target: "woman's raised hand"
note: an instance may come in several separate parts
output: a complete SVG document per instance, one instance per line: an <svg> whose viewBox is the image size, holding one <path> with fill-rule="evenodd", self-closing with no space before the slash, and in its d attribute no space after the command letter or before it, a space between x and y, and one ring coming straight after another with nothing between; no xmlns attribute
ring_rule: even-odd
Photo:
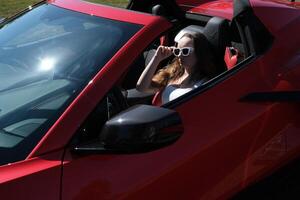
<svg viewBox="0 0 300 200"><path fill-rule="evenodd" d="M157 50L156 51L155 55L155 59L159 59L157 60L161 61L165 59L173 54L173 49L174 47L163 46L159 46Z"/></svg>

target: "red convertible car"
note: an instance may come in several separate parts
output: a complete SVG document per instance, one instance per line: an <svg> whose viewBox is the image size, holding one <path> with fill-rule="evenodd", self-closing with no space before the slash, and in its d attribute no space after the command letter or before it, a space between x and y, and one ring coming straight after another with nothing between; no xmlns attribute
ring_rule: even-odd
<svg viewBox="0 0 300 200"><path fill-rule="evenodd" d="M37 4L0 23L0 193L2 199L213 199L225 199L233 197L244 189L261 181L300 156L300 3L284 0L131 0L125 9L95 4L80 0L48 0ZM164 105L152 105L153 96L135 91L136 83L152 53L160 45L172 45L175 37L179 31L189 27L196 29L204 34L211 44L215 60L219 67L219 74L201 86Z"/></svg>

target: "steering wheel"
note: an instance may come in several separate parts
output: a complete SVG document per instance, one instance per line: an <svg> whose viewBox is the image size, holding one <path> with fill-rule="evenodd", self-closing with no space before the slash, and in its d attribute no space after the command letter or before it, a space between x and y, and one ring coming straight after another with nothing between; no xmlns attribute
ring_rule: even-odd
<svg viewBox="0 0 300 200"><path fill-rule="evenodd" d="M128 108L129 106L125 97L120 87L114 87L108 95L107 95L109 107L111 108L109 112L112 112L108 115L113 116L124 110Z"/></svg>

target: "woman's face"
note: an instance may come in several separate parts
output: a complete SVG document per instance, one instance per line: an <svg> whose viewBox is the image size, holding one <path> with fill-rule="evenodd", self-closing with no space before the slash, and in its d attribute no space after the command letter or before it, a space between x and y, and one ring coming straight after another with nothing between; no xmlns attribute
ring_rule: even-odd
<svg viewBox="0 0 300 200"><path fill-rule="evenodd" d="M183 56L182 54L179 56L181 64L185 67L189 67L189 68L193 67L196 63L197 62L197 58L195 53L195 49L193 49L193 51L187 56ZM193 39L189 38L191 37L183 36L178 42L177 47L180 48L186 47L190 47L194 48L194 44Z"/></svg>

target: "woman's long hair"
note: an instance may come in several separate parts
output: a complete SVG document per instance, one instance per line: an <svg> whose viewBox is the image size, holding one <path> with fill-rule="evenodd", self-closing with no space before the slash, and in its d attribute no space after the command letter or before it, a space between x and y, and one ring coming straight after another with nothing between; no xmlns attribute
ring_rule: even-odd
<svg viewBox="0 0 300 200"><path fill-rule="evenodd" d="M203 34L199 33L192 34L186 33L181 37L190 37L193 41L194 47L197 60L196 64L193 67L194 72L192 74L191 80L194 81L199 80L204 77L211 78L217 75L217 68L214 59L213 53L211 49L211 45ZM179 58L175 57L170 64L163 68L158 71L154 76L152 80L152 86L163 88L169 83L181 77L184 73L184 67L180 63Z"/></svg>

